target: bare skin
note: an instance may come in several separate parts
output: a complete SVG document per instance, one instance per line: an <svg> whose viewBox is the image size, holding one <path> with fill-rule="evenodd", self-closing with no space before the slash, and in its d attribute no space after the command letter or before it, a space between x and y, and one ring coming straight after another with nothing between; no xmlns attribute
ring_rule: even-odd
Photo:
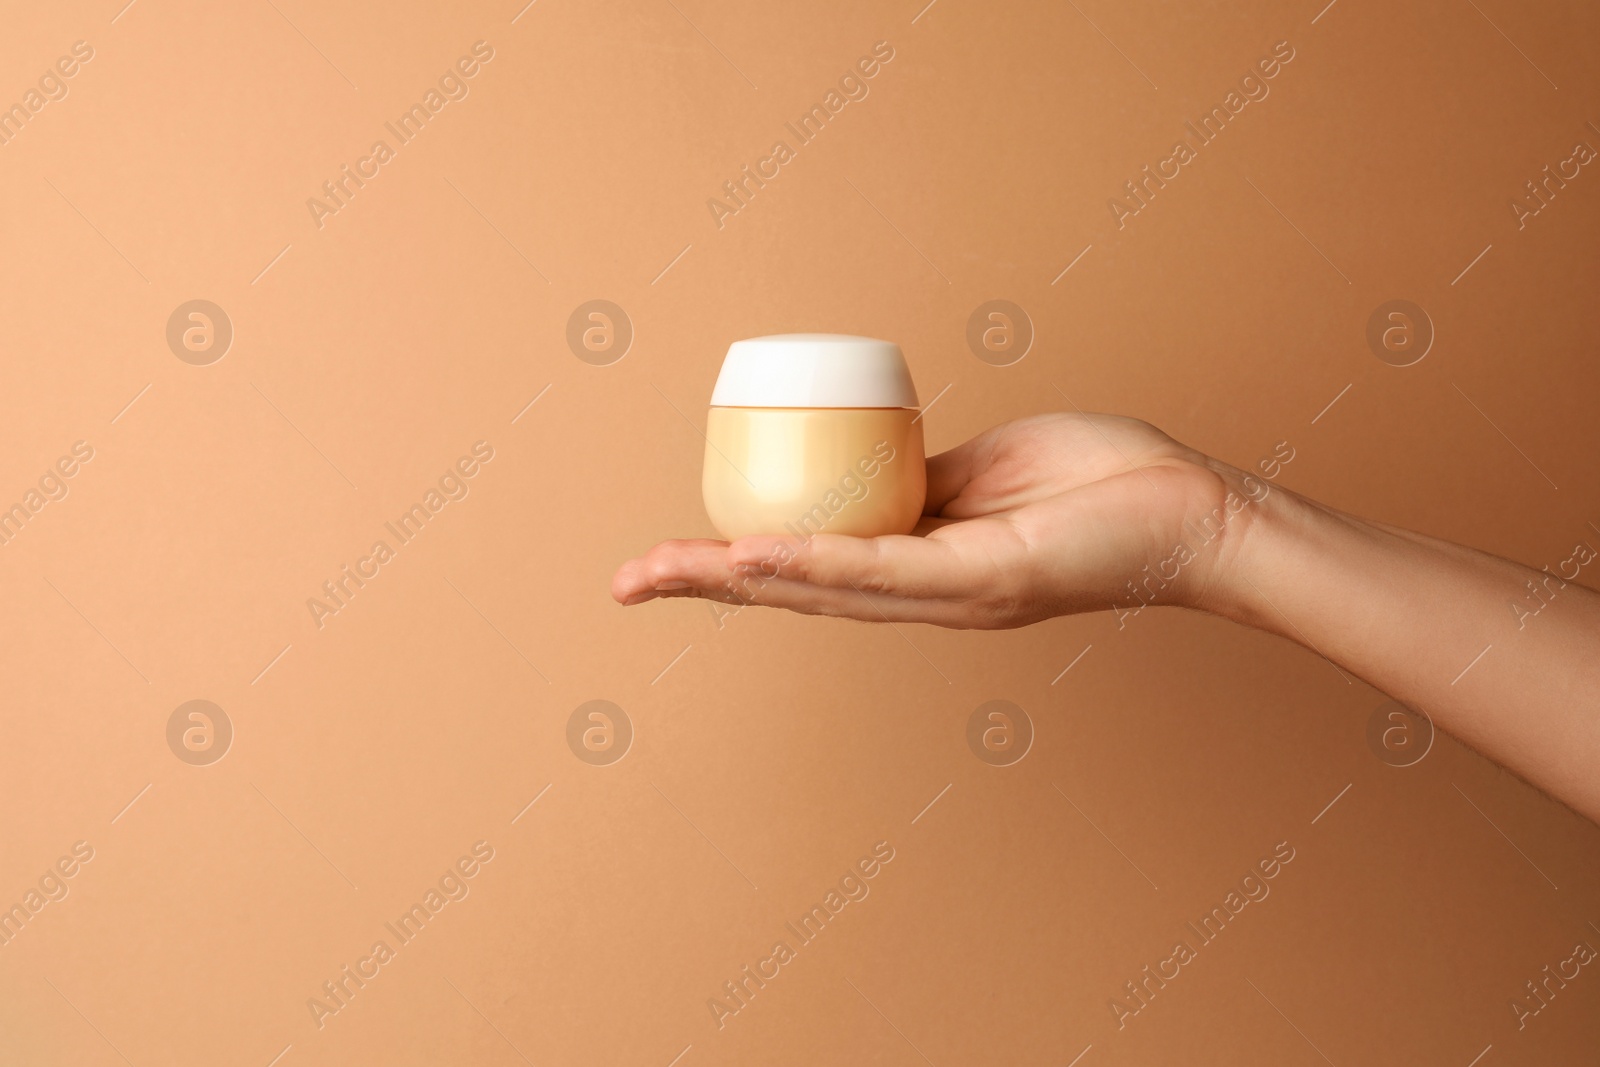
<svg viewBox="0 0 1600 1067"><path fill-rule="evenodd" d="M1142 600L1207 611L1300 643L1412 708L1590 819L1600 823L1600 594L1570 581L1585 561L1581 554L1542 572L1474 550L1342 513L1183 446L1144 422L1110 415L1061 414L1031 417L994 428L928 461L927 515L915 534L864 539L821 533L804 542L781 537L666 541L617 570L612 596L628 606L659 597L690 596L870 621L923 622L955 628L1015 628L1067 613L1137 608Z"/></svg>

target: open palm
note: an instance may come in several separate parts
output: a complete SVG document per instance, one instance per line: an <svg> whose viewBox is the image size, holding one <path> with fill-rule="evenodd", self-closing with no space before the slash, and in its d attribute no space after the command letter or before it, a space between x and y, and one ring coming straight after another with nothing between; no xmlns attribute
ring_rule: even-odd
<svg viewBox="0 0 1600 1067"><path fill-rule="evenodd" d="M873 621L917 621L962 628L1014 628L1057 615L1132 603L1134 595L1199 603L1226 539L1237 538L1238 524L1224 525L1203 559L1190 551L1174 554L1181 542L1198 550L1197 525L1223 511L1238 474L1135 419L1078 413L1034 416L1001 425L927 461L928 491L924 520L912 535L860 538L822 533L807 540L756 535L730 543L713 540L666 541L620 567L612 582L613 597L627 605L659 597L692 596Z"/></svg>

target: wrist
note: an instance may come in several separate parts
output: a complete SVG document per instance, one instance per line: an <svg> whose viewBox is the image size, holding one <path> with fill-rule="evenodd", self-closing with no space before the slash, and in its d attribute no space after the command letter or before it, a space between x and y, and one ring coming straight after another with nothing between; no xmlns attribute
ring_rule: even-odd
<svg viewBox="0 0 1600 1067"><path fill-rule="evenodd" d="M1211 558L1204 581L1196 586L1190 606L1256 628L1275 631L1282 620L1262 590L1271 586L1309 527L1323 514L1316 504L1265 478L1216 461L1208 462L1225 487L1220 507L1188 523L1192 534L1206 540Z"/></svg>

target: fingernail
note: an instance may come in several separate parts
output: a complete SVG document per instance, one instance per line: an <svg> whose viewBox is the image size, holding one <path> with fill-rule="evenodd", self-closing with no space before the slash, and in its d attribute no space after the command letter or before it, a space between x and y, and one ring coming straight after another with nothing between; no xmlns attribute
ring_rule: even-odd
<svg viewBox="0 0 1600 1067"><path fill-rule="evenodd" d="M633 606L655 598L657 594L653 590L634 594L626 598L623 602L623 606Z"/></svg>

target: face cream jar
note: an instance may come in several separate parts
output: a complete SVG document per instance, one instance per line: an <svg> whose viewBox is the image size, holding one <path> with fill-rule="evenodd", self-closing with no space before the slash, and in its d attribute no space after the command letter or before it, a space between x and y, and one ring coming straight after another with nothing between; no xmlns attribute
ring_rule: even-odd
<svg viewBox="0 0 1600 1067"><path fill-rule="evenodd" d="M755 534L808 538L822 532L868 537L912 532L923 510L926 488L923 436L914 385L899 347L891 342L845 335L788 334L737 341L730 346L711 398L702 486L705 505L713 526L728 540Z"/></svg>

